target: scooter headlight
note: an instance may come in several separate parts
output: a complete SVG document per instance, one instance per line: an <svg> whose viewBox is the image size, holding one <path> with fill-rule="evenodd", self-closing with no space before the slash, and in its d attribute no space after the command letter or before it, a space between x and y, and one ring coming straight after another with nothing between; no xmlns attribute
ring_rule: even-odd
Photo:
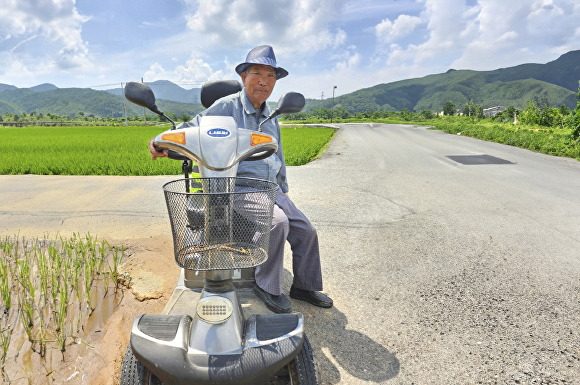
<svg viewBox="0 0 580 385"><path fill-rule="evenodd" d="M215 295L212 295L201 299L198 303L196 311L198 317L205 322L213 324L217 324L225 322L233 313L233 303L227 298Z"/></svg>
<svg viewBox="0 0 580 385"><path fill-rule="evenodd" d="M186 136L184 131L173 132L168 132L164 133L161 135L161 139L165 141L169 141L184 145L186 144Z"/></svg>
<svg viewBox="0 0 580 385"><path fill-rule="evenodd" d="M261 144L274 142L271 136L262 134L254 133L251 134L250 142L251 146L255 146Z"/></svg>

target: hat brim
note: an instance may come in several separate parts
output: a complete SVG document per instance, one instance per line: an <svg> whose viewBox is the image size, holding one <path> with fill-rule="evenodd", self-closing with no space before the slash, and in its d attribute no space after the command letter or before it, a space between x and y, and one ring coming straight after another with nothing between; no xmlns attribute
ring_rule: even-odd
<svg viewBox="0 0 580 385"><path fill-rule="evenodd" d="M236 66L235 71L240 75L247 70L250 66L254 64L258 64L259 66L259 63L250 63L246 62L244 63L240 63L240 64ZM280 79L285 77L289 74L288 71L281 67L273 67L275 70L277 79Z"/></svg>

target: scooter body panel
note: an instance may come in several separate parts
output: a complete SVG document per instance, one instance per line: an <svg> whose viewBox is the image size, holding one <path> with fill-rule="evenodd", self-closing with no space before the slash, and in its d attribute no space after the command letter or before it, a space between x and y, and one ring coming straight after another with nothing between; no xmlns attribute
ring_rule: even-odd
<svg viewBox="0 0 580 385"><path fill-rule="evenodd" d="M233 283L236 288L252 288L255 282L255 268L246 268L242 269L237 269L233 270ZM186 270L182 273L184 274L183 281L185 287L192 289L202 289L205 283L206 274L205 271Z"/></svg>

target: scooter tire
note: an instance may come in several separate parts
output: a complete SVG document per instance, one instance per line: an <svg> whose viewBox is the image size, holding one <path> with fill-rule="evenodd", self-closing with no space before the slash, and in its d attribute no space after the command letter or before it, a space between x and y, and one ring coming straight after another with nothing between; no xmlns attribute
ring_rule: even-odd
<svg viewBox="0 0 580 385"><path fill-rule="evenodd" d="M162 382L143 365L135 357L129 344L126 350L122 365L120 380L120 385L162 385Z"/></svg>
<svg viewBox="0 0 580 385"><path fill-rule="evenodd" d="M296 358L285 367L277 373L277 375L269 380L268 385L318 385L318 381L316 367L312 348L306 334L303 337L303 345Z"/></svg>

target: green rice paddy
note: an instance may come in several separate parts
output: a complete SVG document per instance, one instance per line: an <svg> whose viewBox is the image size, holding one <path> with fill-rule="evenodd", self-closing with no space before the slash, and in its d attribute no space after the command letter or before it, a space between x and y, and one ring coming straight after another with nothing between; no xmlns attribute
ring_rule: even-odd
<svg viewBox="0 0 580 385"><path fill-rule="evenodd" d="M169 128L166 126L142 127L127 126L123 127L0 127L0 174L8 175L29 174L52 175L134 175L138 176L161 175L177 175L181 173L181 162L168 159L151 160L148 150L148 143L151 138ZM282 139L287 165L302 165L317 157L334 135L334 129L319 127L292 126L282 126Z"/></svg>

